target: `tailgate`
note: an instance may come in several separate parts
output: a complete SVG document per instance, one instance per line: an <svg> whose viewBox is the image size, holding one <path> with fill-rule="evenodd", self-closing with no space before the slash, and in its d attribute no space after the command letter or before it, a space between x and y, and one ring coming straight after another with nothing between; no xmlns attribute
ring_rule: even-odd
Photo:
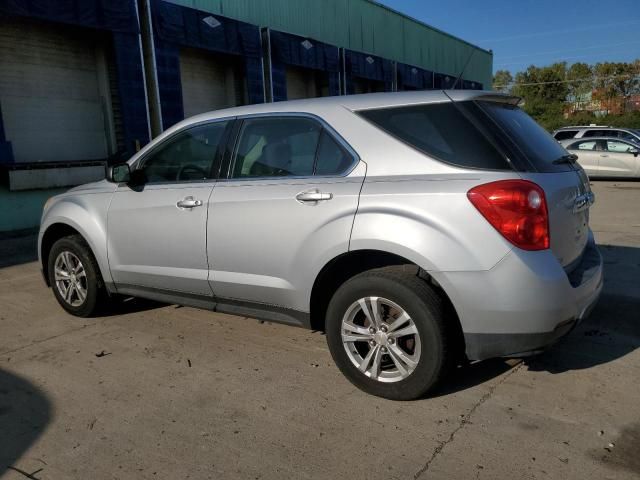
<svg viewBox="0 0 640 480"><path fill-rule="evenodd" d="M577 170L553 173L522 173L522 178L533 181L543 188L545 192L549 214L550 246L552 251L558 260L567 271L571 271L579 262L587 244L589 233L589 209L594 199L587 176L582 169L576 166Z"/></svg>

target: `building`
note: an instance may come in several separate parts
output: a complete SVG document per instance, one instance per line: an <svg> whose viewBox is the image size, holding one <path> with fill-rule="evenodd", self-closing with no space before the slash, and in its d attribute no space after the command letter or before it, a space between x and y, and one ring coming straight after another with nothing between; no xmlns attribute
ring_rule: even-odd
<svg viewBox="0 0 640 480"><path fill-rule="evenodd" d="M82 0L0 0L0 203L0 232L37 227L44 200L62 189L103 176L105 164L127 158L148 141L173 124L195 113L232 106L299 98L367 92L443 88L490 88L492 71L492 53L369 0Z"/></svg>

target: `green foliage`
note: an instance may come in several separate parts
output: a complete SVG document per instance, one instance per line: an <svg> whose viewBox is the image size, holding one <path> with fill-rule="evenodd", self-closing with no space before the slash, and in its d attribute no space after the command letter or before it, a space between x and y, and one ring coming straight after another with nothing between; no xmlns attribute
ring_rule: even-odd
<svg viewBox="0 0 640 480"><path fill-rule="evenodd" d="M550 131L563 126L594 123L632 128L640 128L640 112L630 112L619 115L609 115L598 117L591 113L581 110L591 101L592 95L596 99L605 99L624 98L640 93L640 59L630 63L601 62L593 66L579 62L568 66L566 62L559 62L545 67L529 66L525 71L517 73L514 80L509 70L500 70L496 72L493 81L496 90L519 96L523 99L523 108L543 126ZM566 119L565 114L572 114ZM622 99L620 105L626 104Z"/></svg>
<svg viewBox="0 0 640 480"><path fill-rule="evenodd" d="M511 74L508 70L497 70L493 78L493 89L500 92L505 93L509 93L511 89L513 78Z"/></svg>

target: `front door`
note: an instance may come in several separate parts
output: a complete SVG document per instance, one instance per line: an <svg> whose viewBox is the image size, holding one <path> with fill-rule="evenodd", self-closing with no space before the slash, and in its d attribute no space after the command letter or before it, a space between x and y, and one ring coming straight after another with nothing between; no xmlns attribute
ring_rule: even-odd
<svg viewBox="0 0 640 480"><path fill-rule="evenodd" d="M206 227L208 202L215 184L214 166L217 164L228 127L228 122L214 122L188 128L173 135L152 150L139 161L134 177L144 177L138 186L119 184L109 208L107 225L108 255L112 277L117 288L128 290L139 288L177 292L211 297L212 293L208 281L208 267L206 247Z"/></svg>
<svg viewBox="0 0 640 480"><path fill-rule="evenodd" d="M308 312L309 292L317 272L331 259L347 251L351 229L365 172L365 166L343 142L317 120L301 116L267 117L245 119L241 126L235 154L229 170L229 179L219 181L212 195L209 213L208 244L212 289L221 302L229 299L287 307Z"/></svg>
<svg viewBox="0 0 640 480"><path fill-rule="evenodd" d="M611 140L602 141L606 145L600 160L599 174L603 176L619 177L634 176L638 169L638 155L637 157L638 148L632 144L619 140Z"/></svg>

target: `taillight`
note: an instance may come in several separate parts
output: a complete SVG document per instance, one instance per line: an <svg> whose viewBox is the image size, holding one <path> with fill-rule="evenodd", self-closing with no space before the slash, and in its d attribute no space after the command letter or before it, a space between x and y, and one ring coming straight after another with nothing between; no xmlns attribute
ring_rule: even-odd
<svg viewBox="0 0 640 480"><path fill-rule="evenodd" d="M498 232L517 247L527 250L541 250L549 248L550 242L547 206L544 191L535 183L523 180L505 180L484 184L473 188L467 194L470 201Z"/></svg>

